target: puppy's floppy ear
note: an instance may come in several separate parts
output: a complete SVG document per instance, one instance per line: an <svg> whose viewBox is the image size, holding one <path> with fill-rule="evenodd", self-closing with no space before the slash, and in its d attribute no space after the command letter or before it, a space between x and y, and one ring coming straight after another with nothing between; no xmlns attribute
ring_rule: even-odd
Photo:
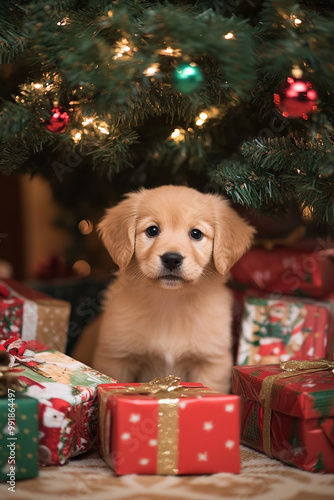
<svg viewBox="0 0 334 500"><path fill-rule="evenodd" d="M114 262L122 269L128 266L134 253L135 241L135 230L137 214L137 209L140 193L132 193L128 194L126 199L114 207L106 210L106 214L98 225L97 229L106 248L110 254Z"/></svg>
<svg viewBox="0 0 334 500"><path fill-rule="evenodd" d="M213 252L213 256L214 264L217 270L221 275L225 275L234 264L238 261L251 245L256 230L241 217L237 213L229 204L229 201L223 199L219 196L213 195L216 199L216 213L215 230Z"/></svg>

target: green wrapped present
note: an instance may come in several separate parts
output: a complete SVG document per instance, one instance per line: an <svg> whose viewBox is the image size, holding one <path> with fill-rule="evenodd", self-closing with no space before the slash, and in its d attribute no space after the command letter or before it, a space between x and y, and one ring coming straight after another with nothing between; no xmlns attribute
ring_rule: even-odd
<svg viewBox="0 0 334 500"><path fill-rule="evenodd" d="M38 475L38 467L37 463L38 453L38 403L37 399L25 396L15 389L8 389L8 393L0 398L0 480L7 482L9 491L15 492L15 486L16 480L30 478L34 477Z"/></svg>

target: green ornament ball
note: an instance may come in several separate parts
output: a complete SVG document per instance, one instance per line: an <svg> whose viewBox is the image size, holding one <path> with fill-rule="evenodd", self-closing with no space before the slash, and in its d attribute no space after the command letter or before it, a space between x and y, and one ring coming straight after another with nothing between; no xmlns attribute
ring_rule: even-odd
<svg viewBox="0 0 334 500"><path fill-rule="evenodd" d="M194 63L189 64L182 64L175 69L173 73L173 85L176 90L184 94L189 94L198 90L203 82L204 78L201 69Z"/></svg>

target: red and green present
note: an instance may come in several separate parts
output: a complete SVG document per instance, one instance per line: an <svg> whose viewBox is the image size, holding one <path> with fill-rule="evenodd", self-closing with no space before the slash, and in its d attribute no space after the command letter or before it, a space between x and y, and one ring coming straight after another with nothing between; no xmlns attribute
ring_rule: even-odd
<svg viewBox="0 0 334 500"><path fill-rule="evenodd" d="M13 336L19 337L26 341L36 340L62 352L66 349L68 327L71 307L69 302L53 298L45 294L31 289L14 280L7 279L0 281L0 340L5 340Z"/></svg>
<svg viewBox="0 0 334 500"><path fill-rule="evenodd" d="M165 379L155 379L147 384L124 384L102 385L98 386L99 400L99 450L104 459L118 475L129 474L207 474L221 472L240 473L239 397L216 393L200 384L180 383L177 377L170 376Z"/></svg>
<svg viewBox="0 0 334 500"><path fill-rule="evenodd" d="M293 360L278 365L233 367L232 376L232 391L241 397L241 443L253 448L281 461L307 471L334 473L334 363L326 360L312 361L297 361Z"/></svg>
<svg viewBox="0 0 334 500"><path fill-rule="evenodd" d="M248 288L264 292L312 297L320 297L334 291L334 249L315 248L320 244L312 242L310 246L305 243L304 248L277 247L271 250L255 247L248 251L231 269L231 273L235 286L244 289Z"/></svg>
<svg viewBox="0 0 334 500"><path fill-rule="evenodd" d="M97 419L98 413L97 388L98 384L115 382L111 378L58 351L49 349L45 346L35 341L29 341L27 350L23 339L19 339L6 346L8 351L24 369L19 375L19 380L23 386L26 395L37 399L39 403L38 414L39 439L38 446L38 463L45 465L52 465L63 464L70 458L85 452L95 445L97 433Z"/></svg>
<svg viewBox="0 0 334 500"><path fill-rule="evenodd" d="M331 319L332 307L330 302L301 299L297 297L278 297L273 296L263 297L247 295L244 302L244 314L242 322L238 349L237 364L242 365L251 364L257 364L261 365L279 363L290 359L305 360L320 359L325 358L330 360L333 347L332 318Z"/></svg>

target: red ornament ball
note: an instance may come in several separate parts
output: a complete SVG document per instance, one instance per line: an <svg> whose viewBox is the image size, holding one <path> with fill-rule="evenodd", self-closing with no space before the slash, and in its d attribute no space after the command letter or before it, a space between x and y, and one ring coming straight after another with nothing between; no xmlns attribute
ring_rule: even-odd
<svg viewBox="0 0 334 500"><path fill-rule="evenodd" d="M316 103L318 97L316 92L313 88L311 83L300 78L287 77L287 80L279 90L278 92L274 94L274 102L284 117L295 118L301 118L308 119L308 116L318 109Z"/></svg>
<svg viewBox="0 0 334 500"><path fill-rule="evenodd" d="M51 118L47 121L45 122L45 126L48 131L55 133L61 133L65 131L67 127L69 120L69 116L67 112L61 107L54 107L52 110L52 114Z"/></svg>

